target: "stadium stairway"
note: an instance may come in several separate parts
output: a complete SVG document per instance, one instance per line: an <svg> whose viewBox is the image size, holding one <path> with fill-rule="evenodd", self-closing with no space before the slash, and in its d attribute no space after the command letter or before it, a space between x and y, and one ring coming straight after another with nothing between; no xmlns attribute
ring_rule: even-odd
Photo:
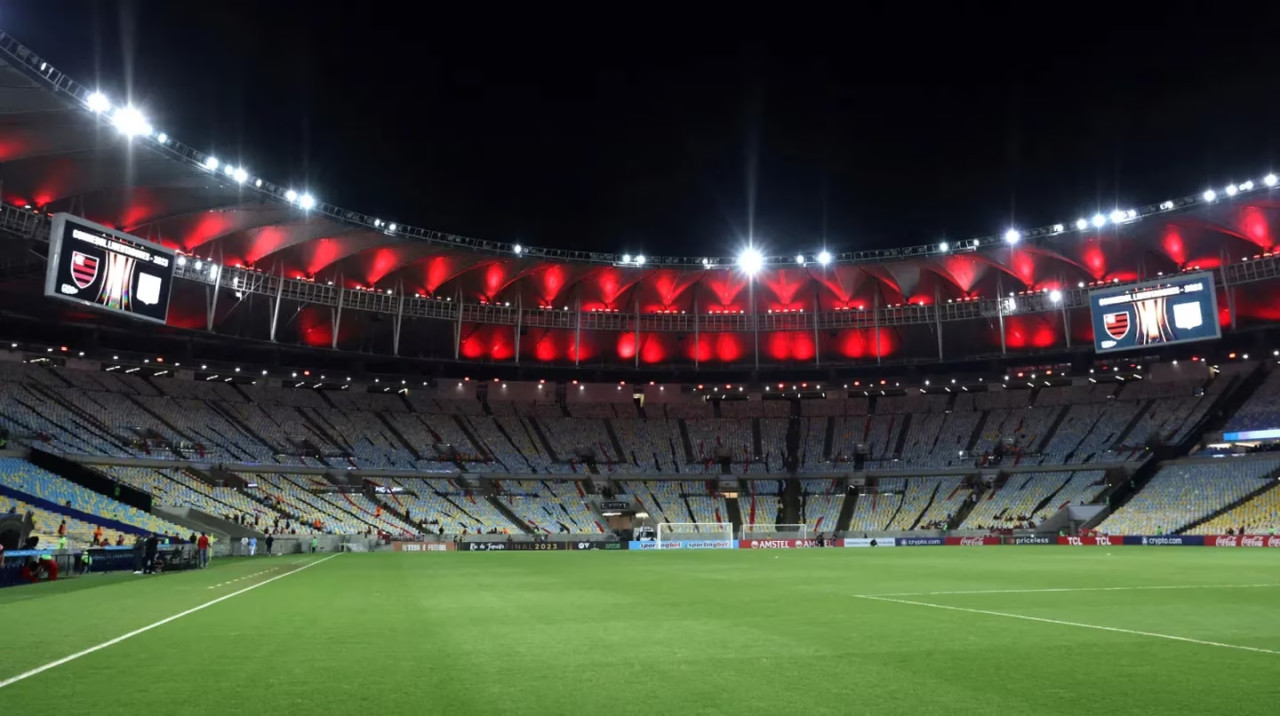
<svg viewBox="0 0 1280 716"><path fill-rule="evenodd" d="M407 451L414 456L415 460L421 460L425 458L414 446L395 426L389 419L385 413L379 411L374 414L380 421Z"/></svg>
<svg viewBox="0 0 1280 716"><path fill-rule="evenodd" d="M541 426L535 418L531 416L524 418L535 439L539 441L549 457L553 460L567 460L567 457L558 455L553 448L551 442L547 437Z"/></svg>
<svg viewBox="0 0 1280 716"><path fill-rule="evenodd" d="M1089 529L1099 524L1111 514L1123 506L1136 494L1141 491L1155 474L1159 471L1161 460L1156 456L1152 456L1142 464L1126 479L1117 479L1109 473L1108 477L1109 481L1114 480L1112 487L1105 491L1099 496L1099 500L1105 503L1107 508L1081 526L1082 529ZM1171 449L1164 449L1168 457L1173 457Z"/></svg>
<svg viewBox="0 0 1280 716"><path fill-rule="evenodd" d="M734 534L740 534L744 522L741 509L740 498L736 496L725 499L728 516L733 525ZM734 493L737 495L742 493Z"/></svg>
<svg viewBox="0 0 1280 716"><path fill-rule="evenodd" d="M527 534L534 534L534 529L529 526L526 521L522 519L518 516L500 499L495 495L489 495L484 498L491 504L514 526L520 531Z"/></svg>
<svg viewBox="0 0 1280 716"><path fill-rule="evenodd" d="M1070 411L1068 406L1060 406L1056 408L1057 412L1048 429L1044 432L1043 436L1034 447L1034 452L1041 453L1045 450Z"/></svg>
<svg viewBox="0 0 1280 716"><path fill-rule="evenodd" d="M1276 489L1280 484L1276 478L1280 473L1280 469L1272 471L1264 478L1259 488L1207 515L1201 519L1194 521L1176 532L1180 534L1186 534L1192 529L1221 515L1228 512L1270 490Z"/></svg>
<svg viewBox="0 0 1280 716"><path fill-rule="evenodd" d="M965 450L967 454L972 455L975 446L981 438L984 433L984 429L989 415L989 411L982 411L980 417L976 422L973 430L965 446Z"/></svg>
<svg viewBox="0 0 1280 716"><path fill-rule="evenodd" d="M932 505L935 501L939 491L941 488L941 482L938 482L931 493L928 501L920 512L916 516L913 520L909 528L910 529L915 529L924 515L928 513Z"/></svg>
<svg viewBox="0 0 1280 716"><path fill-rule="evenodd" d="M619 460L625 463L628 459L626 452L623 448L614 427L612 419L605 419L603 423L611 444Z"/></svg>
<svg viewBox="0 0 1280 716"><path fill-rule="evenodd" d="M979 487L974 489L974 500L968 502L962 503L958 510L955 512L947 526L949 530L954 530L964 523L970 513L982 500L986 498L986 488L979 483Z"/></svg>
<svg viewBox="0 0 1280 716"><path fill-rule="evenodd" d="M686 457L685 464L693 464L697 462L694 453L691 440L688 433L688 429L685 420L679 418L676 424L678 424L682 442Z"/></svg>
<svg viewBox="0 0 1280 716"><path fill-rule="evenodd" d="M123 449L129 447L128 441L122 438L112 429L97 419L74 402L63 399L62 396L38 383L34 383L29 386L32 392L39 394L46 400L62 406L74 415L82 428L97 435L97 439Z"/></svg>
<svg viewBox="0 0 1280 716"><path fill-rule="evenodd" d="M1270 374L1264 362L1230 389L1208 413L1200 426L1192 432L1197 438L1197 442L1203 444L1206 435L1215 439L1219 438L1228 422L1266 380ZM1187 452L1195 452L1195 445Z"/></svg>
<svg viewBox="0 0 1280 716"><path fill-rule="evenodd" d="M794 477L786 479L780 501L780 512L779 521L784 524L796 524L800 523L802 491L800 480Z"/></svg>
<svg viewBox="0 0 1280 716"><path fill-rule="evenodd" d="M759 456L764 456L763 444L761 436L760 422L760 418L751 418L752 432L752 447L754 455Z"/></svg>
<svg viewBox="0 0 1280 716"><path fill-rule="evenodd" d="M855 491L846 491L836 526L837 531L848 531L860 494Z"/></svg>
<svg viewBox="0 0 1280 716"><path fill-rule="evenodd" d="M895 457L902 455L910 429L913 415L909 413L903 416L903 421L894 445L890 454Z"/></svg>

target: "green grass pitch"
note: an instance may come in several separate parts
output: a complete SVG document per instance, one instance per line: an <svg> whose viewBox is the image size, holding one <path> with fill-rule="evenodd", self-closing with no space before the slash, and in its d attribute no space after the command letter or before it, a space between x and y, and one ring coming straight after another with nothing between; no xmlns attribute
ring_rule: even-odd
<svg viewBox="0 0 1280 716"><path fill-rule="evenodd" d="M1113 548L1029 547L853 549L778 551L345 554L301 569L325 555L223 560L209 570L152 577L112 574L0 591L0 682L277 576L288 575L0 688L0 714L130 714L779 714L1125 714L1180 713L1273 714L1280 710L1280 551L1121 547Z"/></svg>

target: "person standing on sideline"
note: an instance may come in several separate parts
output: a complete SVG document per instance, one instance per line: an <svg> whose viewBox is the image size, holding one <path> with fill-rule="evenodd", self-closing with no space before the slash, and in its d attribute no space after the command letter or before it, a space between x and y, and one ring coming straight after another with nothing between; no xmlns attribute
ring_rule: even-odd
<svg viewBox="0 0 1280 716"><path fill-rule="evenodd" d="M142 535L137 535L133 547L134 574L142 574L144 569L145 553L146 544L145 539Z"/></svg>
<svg viewBox="0 0 1280 716"><path fill-rule="evenodd" d="M209 563L209 558L210 544L208 536L202 532L196 541L198 552L198 564L199 568L206 568Z"/></svg>
<svg viewBox="0 0 1280 716"><path fill-rule="evenodd" d="M272 554L272 549L274 541L273 535L267 534L265 541L265 554L269 556Z"/></svg>
<svg viewBox="0 0 1280 716"><path fill-rule="evenodd" d="M144 574L155 574L156 559L158 554L159 538L156 534L152 534L147 538L145 543L144 564Z"/></svg>
<svg viewBox="0 0 1280 716"><path fill-rule="evenodd" d="M256 555L257 540L256 537L251 537L249 540L249 556L252 557Z"/></svg>
<svg viewBox="0 0 1280 716"><path fill-rule="evenodd" d="M241 557L248 554L249 537L242 537L240 541L240 551Z"/></svg>
<svg viewBox="0 0 1280 716"><path fill-rule="evenodd" d="M318 537L313 536L310 543L311 552L314 553L318 551Z"/></svg>

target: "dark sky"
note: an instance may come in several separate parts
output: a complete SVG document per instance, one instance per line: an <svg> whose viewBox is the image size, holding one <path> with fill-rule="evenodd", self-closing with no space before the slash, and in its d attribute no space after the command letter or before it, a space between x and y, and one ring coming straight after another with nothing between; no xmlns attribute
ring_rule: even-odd
<svg viewBox="0 0 1280 716"><path fill-rule="evenodd" d="M643 4L600 5L592 11L517 13L487 4L471 17L437 3L321 2L79 2L46 0L6 5L0 26L75 77L118 93L128 86L159 129L284 184L307 185L320 199L392 220L484 238L569 248L691 255L732 252L751 227L767 250L788 254L823 244L840 250L934 242L1070 220L1099 208L1129 207L1257 176L1276 166L1280 120L1280 49L1274 32L1280 12L1260 3L1063 4L850 3L783 14L777 5L711 10Z"/></svg>

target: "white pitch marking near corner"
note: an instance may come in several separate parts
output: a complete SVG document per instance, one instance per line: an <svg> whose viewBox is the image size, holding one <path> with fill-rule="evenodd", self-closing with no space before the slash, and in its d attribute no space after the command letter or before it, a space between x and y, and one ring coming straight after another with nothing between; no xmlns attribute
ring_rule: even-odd
<svg viewBox="0 0 1280 716"><path fill-rule="evenodd" d="M1034 589L969 590L949 591L940 591L851 595L863 598L921 596L967 595L1057 593L1126 591L1206 589L1279 588L1280 583L1272 584L1195 585L1130 586L1102 587L1042 588Z"/></svg>
<svg viewBox="0 0 1280 716"><path fill-rule="evenodd" d="M122 635L107 641L30 670L0 681L0 689L4 688L23 680L108 647L216 604L324 562L339 555L334 554L316 561L308 563L295 569L223 596Z"/></svg>
<svg viewBox="0 0 1280 716"><path fill-rule="evenodd" d="M1165 634L1083 623L988 610L961 607L908 600L882 597L858 595L858 598L884 602L925 607L969 613L1003 617L1028 621L1068 626L1169 640L1202 645L1276 655L1280 655L1280 651L1263 648L1223 643Z"/></svg>

